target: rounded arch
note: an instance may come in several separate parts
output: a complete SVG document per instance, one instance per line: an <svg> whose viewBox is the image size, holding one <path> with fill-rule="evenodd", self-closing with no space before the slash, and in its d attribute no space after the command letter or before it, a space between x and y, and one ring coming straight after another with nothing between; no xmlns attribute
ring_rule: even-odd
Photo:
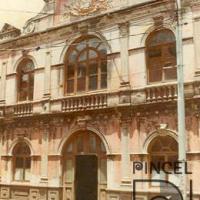
<svg viewBox="0 0 200 200"><path fill-rule="evenodd" d="M157 31L162 30L167 30L171 31L174 35L176 35L176 31L175 27L172 26L168 24L163 24L163 25L162 27L150 26L144 33L141 39L141 46L146 47L146 42L150 35Z"/></svg>
<svg viewBox="0 0 200 200"><path fill-rule="evenodd" d="M107 51L108 54L112 53L112 51L111 47L108 42L106 38L101 34L96 32L88 32L87 34L83 35L78 33L74 36L73 37L73 38L67 41L66 44L63 49L60 56L60 63L64 63L65 61L66 56L68 51L74 42L75 42L81 38L86 37L95 37L99 39L103 42L106 47Z"/></svg>
<svg viewBox="0 0 200 200"><path fill-rule="evenodd" d="M111 154L111 151L108 143L106 139L103 134L98 131L95 129L91 127L86 128L88 129L84 129L76 128L70 131L69 134L62 139L58 147L58 155L62 155L63 149L64 149L66 144L70 139L73 136L81 131L89 131L97 135L100 139L104 145L104 146L106 150L106 154Z"/></svg>
<svg viewBox="0 0 200 200"><path fill-rule="evenodd" d="M26 59L28 59L32 61L34 65L35 68L37 65L36 59L32 56L30 55L25 55L27 56L23 56L18 59L14 65L14 72L17 73L18 68L22 62Z"/></svg>
<svg viewBox="0 0 200 200"><path fill-rule="evenodd" d="M31 143L29 139L25 138L21 139L15 139L12 143L8 151L8 155L11 156L12 156L13 152L13 151L18 144L20 143L24 143L29 147L31 154L31 156L34 156L35 154L34 150Z"/></svg>
<svg viewBox="0 0 200 200"><path fill-rule="evenodd" d="M154 131L146 138L146 139L143 146L143 153L148 154L148 148L151 143L156 137L163 136L168 136L172 137L178 144L178 137L177 133L171 130L167 129L164 130Z"/></svg>

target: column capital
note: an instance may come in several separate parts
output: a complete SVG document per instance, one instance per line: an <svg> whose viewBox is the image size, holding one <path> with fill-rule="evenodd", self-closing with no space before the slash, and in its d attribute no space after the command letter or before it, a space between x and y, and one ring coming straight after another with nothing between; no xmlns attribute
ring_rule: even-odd
<svg viewBox="0 0 200 200"><path fill-rule="evenodd" d="M132 112L131 111L127 109L128 110L123 111L121 114L120 118L121 126L126 126L131 123L132 119Z"/></svg>
<svg viewBox="0 0 200 200"><path fill-rule="evenodd" d="M118 25L120 32L120 37L128 37L129 33L129 22L122 22L124 23L119 23Z"/></svg>

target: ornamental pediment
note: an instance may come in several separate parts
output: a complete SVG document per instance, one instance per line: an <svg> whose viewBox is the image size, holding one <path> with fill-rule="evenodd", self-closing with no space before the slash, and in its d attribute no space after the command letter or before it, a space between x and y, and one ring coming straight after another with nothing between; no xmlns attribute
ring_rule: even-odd
<svg viewBox="0 0 200 200"><path fill-rule="evenodd" d="M5 23L0 32L0 41L2 40L6 40L17 37L18 36L21 34L21 31L15 27L9 24Z"/></svg>

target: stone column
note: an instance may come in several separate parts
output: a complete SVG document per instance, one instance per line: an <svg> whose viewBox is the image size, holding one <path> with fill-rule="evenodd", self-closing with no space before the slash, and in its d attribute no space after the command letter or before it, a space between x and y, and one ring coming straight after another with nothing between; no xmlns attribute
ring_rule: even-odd
<svg viewBox="0 0 200 200"><path fill-rule="evenodd" d="M3 62L1 68L2 66L1 75L1 81L0 96L0 104L5 104L6 87L6 81L7 67L7 62Z"/></svg>
<svg viewBox="0 0 200 200"><path fill-rule="evenodd" d="M121 119L121 171L121 181L122 185L130 185L131 183L130 171L131 167L130 156L129 150L129 146L130 128L130 119L128 118L124 118L126 119Z"/></svg>
<svg viewBox="0 0 200 200"><path fill-rule="evenodd" d="M41 182L43 183L47 183L48 181L48 142L49 132L49 128L47 127L43 130L42 137L42 147L41 162Z"/></svg>
<svg viewBox="0 0 200 200"><path fill-rule="evenodd" d="M119 24L120 36L120 43L121 65L121 87L128 87L130 86L129 73L129 40L129 23L127 22L125 23Z"/></svg>
<svg viewBox="0 0 200 200"><path fill-rule="evenodd" d="M51 79L51 51L49 50L47 51L45 57L46 55L45 61L46 59L45 64L45 75L44 82L45 80L44 85L44 97L50 97L50 93Z"/></svg>

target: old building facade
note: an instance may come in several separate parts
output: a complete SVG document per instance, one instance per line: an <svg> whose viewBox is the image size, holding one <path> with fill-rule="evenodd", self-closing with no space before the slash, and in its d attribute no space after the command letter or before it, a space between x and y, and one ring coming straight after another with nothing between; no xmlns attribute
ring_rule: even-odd
<svg viewBox="0 0 200 200"><path fill-rule="evenodd" d="M158 0L154 1L140 0L85 0L81 1L53 0L45 0L45 7L37 16L29 20L21 31L6 23L0 33L0 172L0 199L41 200L78 200L82 199L93 200L130 200L132 196L133 179L149 179L157 177L178 183L175 174L166 176L153 174L146 174L143 170L133 173L133 162L138 161L152 162L165 161L174 161L178 159L177 102L176 47L176 26L177 14L175 2L170 0ZM200 0L184 2L183 17L183 43L185 78L186 118L187 144L187 157L189 169L193 173L187 178L193 180L194 192L194 199L200 199L199 183L200 151L199 89L200 83ZM138 199L145 199L160 191L158 185L139 184L137 195Z"/></svg>

